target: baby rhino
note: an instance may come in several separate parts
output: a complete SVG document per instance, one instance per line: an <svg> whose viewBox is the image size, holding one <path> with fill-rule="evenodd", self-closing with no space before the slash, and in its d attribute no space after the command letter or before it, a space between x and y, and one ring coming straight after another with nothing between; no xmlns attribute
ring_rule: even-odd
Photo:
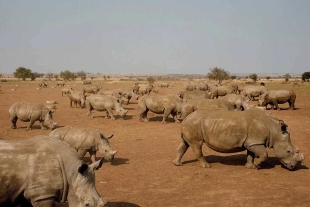
<svg viewBox="0 0 310 207"><path fill-rule="evenodd" d="M67 127L58 128L52 131L49 136L59 139L66 142L73 148L78 152L78 156L82 159L86 154L87 152L90 154L92 163L96 162L96 152L98 151L103 154L104 158L108 161L112 161L117 151L113 151L110 146L109 141L113 136L113 134L107 137L102 134L99 130L90 128L79 128L67 126Z"/></svg>

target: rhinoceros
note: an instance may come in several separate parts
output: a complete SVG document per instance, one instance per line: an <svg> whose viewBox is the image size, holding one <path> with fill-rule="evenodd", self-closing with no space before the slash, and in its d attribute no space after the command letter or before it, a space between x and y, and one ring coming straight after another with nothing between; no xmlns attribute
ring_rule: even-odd
<svg viewBox="0 0 310 207"><path fill-rule="evenodd" d="M62 92L62 97L64 95L68 95L71 90L72 92L73 88L64 88L60 91Z"/></svg>
<svg viewBox="0 0 310 207"><path fill-rule="evenodd" d="M196 84L194 83L186 83L183 85L183 89L186 91L192 91L196 90Z"/></svg>
<svg viewBox="0 0 310 207"><path fill-rule="evenodd" d="M53 121L53 117L52 115L53 111L49 110L46 106L41 103L18 102L17 102L16 102L9 108L9 112L11 123L11 128L16 129L16 124L18 119L23 122L29 122L29 124L27 128L27 130L31 129L31 128L36 121L40 122L41 129L47 129L42 124L47 125L50 129L54 129L57 125L57 123Z"/></svg>
<svg viewBox="0 0 310 207"><path fill-rule="evenodd" d="M224 96L228 94L236 93L236 91L234 87L230 86L216 86L211 89L211 99L218 98L220 96Z"/></svg>
<svg viewBox="0 0 310 207"><path fill-rule="evenodd" d="M110 146L109 141L113 136L113 134L108 136L104 136L99 130L90 128L80 128L67 126L65 127L58 128L52 131L49 135L50 136L60 140L64 141L77 151L80 158L82 159L86 154L88 152L90 155L90 157L93 164L96 160L96 152L99 151L107 161L112 161L117 151L113 151Z"/></svg>
<svg viewBox="0 0 310 207"><path fill-rule="evenodd" d="M87 97L86 98L86 105L88 109L88 113L86 114L90 117L88 118L92 118L92 116L91 111L95 109L97 111L106 111L106 118L108 118L110 116L112 120L115 120L112 110L116 110L117 113L122 117L126 116L126 113L129 111L122 107L120 103L116 97L108 95L102 95L94 94Z"/></svg>
<svg viewBox="0 0 310 207"><path fill-rule="evenodd" d="M100 89L97 93L97 94L102 95L110 95L116 97L121 104L124 103L128 103L129 100L126 98L122 92L116 89Z"/></svg>
<svg viewBox="0 0 310 207"><path fill-rule="evenodd" d="M78 157L77 152L66 143L48 136L41 135L25 140L1 140L0 143L0 206L15 206L54 207L56 203L68 201L69 207L103 207L107 202L98 193L95 186L95 176L94 171L99 169L102 165L103 159L100 160L90 165L85 164Z"/></svg>
<svg viewBox="0 0 310 207"><path fill-rule="evenodd" d="M222 98L227 101L229 103L233 105L234 105L235 110L240 110L238 111L245 110L246 110L250 108L249 103L249 99L245 98L243 95L231 94L228 94Z"/></svg>
<svg viewBox="0 0 310 207"><path fill-rule="evenodd" d="M155 86L151 84L139 84L138 94L142 96L146 94L148 94L149 95L152 90L154 93L158 93L158 91L159 90L155 89Z"/></svg>
<svg viewBox="0 0 310 207"><path fill-rule="evenodd" d="M65 83L65 81L58 81L57 80L56 85L60 87L64 87Z"/></svg>
<svg viewBox="0 0 310 207"><path fill-rule="evenodd" d="M82 87L82 91L89 93L95 94L100 90L102 86L92 85L85 85Z"/></svg>
<svg viewBox="0 0 310 207"><path fill-rule="evenodd" d="M250 100L254 100L255 97L258 97L267 91L267 90L264 86L258 85L260 86L248 86L244 87L242 91L242 95L244 95L244 96L249 98Z"/></svg>
<svg viewBox="0 0 310 207"><path fill-rule="evenodd" d="M82 83L82 85L92 84L91 80L83 80Z"/></svg>
<svg viewBox="0 0 310 207"><path fill-rule="evenodd" d="M139 110L139 120L141 121L148 122L147 114L149 110L150 111L156 114L163 114L163 116L162 123L166 123L166 118L171 114L173 117L176 123L177 123L181 122L177 119L177 114L179 113L183 114L187 113L183 110L186 110L186 105L183 105L183 104L180 98L176 95L158 95L152 94L154 95L145 95L140 98L138 102Z"/></svg>
<svg viewBox="0 0 310 207"><path fill-rule="evenodd" d="M274 107L279 110L278 104L282 104L288 102L291 110L294 110L294 106L296 98L296 94L291 90L269 90L260 96L258 103L259 106L266 106L266 110L269 103L271 105L271 109L274 109Z"/></svg>
<svg viewBox="0 0 310 207"><path fill-rule="evenodd" d="M205 91L198 90L196 91L180 91L176 94L184 101L182 102L187 102L188 100L193 99L201 98L210 99L210 97L209 93Z"/></svg>
<svg viewBox="0 0 310 207"><path fill-rule="evenodd" d="M276 118L262 110L253 108L245 111L227 111L223 110L211 111L205 111L199 110L192 113L182 122L181 131L181 143L178 148L176 157L173 161L175 165L182 165L181 159L189 147L193 148L194 153L199 162L201 167L210 167L210 164L203 158L202 149L203 142L212 149L218 152L225 153L241 152L247 149L247 162L245 166L248 168L259 168L261 163L265 161L268 157L266 147L274 149L275 155L285 167L291 170L295 168L296 164L304 159L303 154L299 154L299 150L294 148L290 139L290 134L287 130L287 126L283 121Z"/></svg>
<svg viewBox="0 0 310 207"><path fill-rule="evenodd" d="M127 105L128 105L131 98L135 98L133 99L138 100L139 96L139 95L136 94L133 89L127 88L121 88L119 89L114 89L117 91L125 97L126 100L127 98L127 102L123 102Z"/></svg>
<svg viewBox="0 0 310 207"><path fill-rule="evenodd" d="M68 94L68 95L70 102L70 108L72 108L72 103L76 104L75 105L76 108L78 104L80 108L84 108L85 107L85 103L86 99L85 92L83 91L76 91L70 90Z"/></svg>

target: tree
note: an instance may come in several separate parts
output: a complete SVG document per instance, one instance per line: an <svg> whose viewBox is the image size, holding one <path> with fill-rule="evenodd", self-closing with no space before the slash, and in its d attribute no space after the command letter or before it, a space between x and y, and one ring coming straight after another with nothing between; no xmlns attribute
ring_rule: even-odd
<svg viewBox="0 0 310 207"><path fill-rule="evenodd" d="M0 72L0 78L4 77L3 76L2 72L1 74Z"/></svg>
<svg viewBox="0 0 310 207"><path fill-rule="evenodd" d="M255 82L257 81L258 77L256 73L252 73L254 74L250 74L249 77L251 79Z"/></svg>
<svg viewBox="0 0 310 207"><path fill-rule="evenodd" d="M270 76L266 76L266 79L269 80L272 78Z"/></svg>
<svg viewBox="0 0 310 207"><path fill-rule="evenodd" d="M73 73L67 70L65 71L61 71L59 75L61 79L62 78L65 80L63 81L74 80L76 79L76 75Z"/></svg>
<svg viewBox="0 0 310 207"><path fill-rule="evenodd" d="M53 77L53 73L47 73L46 76L50 81Z"/></svg>
<svg viewBox="0 0 310 207"><path fill-rule="evenodd" d="M150 76L150 77L147 78L146 80L147 80L149 84L153 84L155 82L155 78Z"/></svg>
<svg viewBox="0 0 310 207"><path fill-rule="evenodd" d="M290 73L289 75L288 73L283 76L285 78L285 82L288 82L289 78L291 78Z"/></svg>
<svg viewBox="0 0 310 207"><path fill-rule="evenodd" d="M86 73L82 70L83 71L79 71L76 73L77 77L81 78L81 80L85 80L86 78Z"/></svg>
<svg viewBox="0 0 310 207"><path fill-rule="evenodd" d="M310 78L310 72L304 72L302 75L302 80L305 81L309 80Z"/></svg>
<svg viewBox="0 0 310 207"><path fill-rule="evenodd" d="M237 78L237 76L233 75L231 77L232 81L233 80Z"/></svg>
<svg viewBox="0 0 310 207"><path fill-rule="evenodd" d="M33 75L31 73L33 72L29 69L24 68L26 67L20 67L16 69L14 73L14 77L19 78L17 79L22 79L24 81L27 79L25 78L29 78Z"/></svg>
<svg viewBox="0 0 310 207"><path fill-rule="evenodd" d="M216 67L214 68L210 68L210 72L207 74L207 78L217 80L219 84L220 83L222 82L222 81L230 78L229 72L224 70L224 69Z"/></svg>
<svg viewBox="0 0 310 207"><path fill-rule="evenodd" d="M41 75L40 73L34 72L35 73L31 73L29 79L30 77L31 81L33 81L37 78L42 76Z"/></svg>

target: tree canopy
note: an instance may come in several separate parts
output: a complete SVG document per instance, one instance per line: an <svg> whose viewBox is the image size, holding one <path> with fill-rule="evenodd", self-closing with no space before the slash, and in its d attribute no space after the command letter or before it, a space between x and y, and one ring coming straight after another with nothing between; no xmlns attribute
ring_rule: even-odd
<svg viewBox="0 0 310 207"><path fill-rule="evenodd" d="M230 77L230 76L229 72L221 68L216 67L214 68L210 68L210 72L207 74L207 78L216 80L220 83L224 80L229 79Z"/></svg>
<svg viewBox="0 0 310 207"><path fill-rule="evenodd" d="M251 74L250 73L249 78L252 79L255 83L257 81L258 77L259 76L255 73Z"/></svg>
<svg viewBox="0 0 310 207"><path fill-rule="evenodd" d="M79 71L76 73L77 77L81 78L81 80L85 80L86 78L86 73L82 70L83 71Z"/></svg>
<svg viewBox="0 0 310 207"><path fill-rule="evenodd" d="M62 78L66 81L71 80L75 80L77 76L73 73L67 70L63 71L61 71L59 75L60 77L61 78Z"/></svg>
<svg viewBox="0 0 310 207"><path fill-rule="evenodd" d="M310 79L310 72L304 72L302 75L302 80L305 81Z"/></svg>
<svg viewBox="0 0 310 207"><path fill-rule="evenodd" d="M284 75L283 77L284 77L286 82L288 82L289 78L291 78L291 75L287 73L287 74Z"/></svg>
<svg viewBox="0 0 310 207"><path fill-rule="evenodd" d="M19 78L17 79L22 79L24 82L26 79L27 78L32 78L33 76L33 75L31 70L24 67L20 67L16 69L14 73L14 77Z"/></svg>

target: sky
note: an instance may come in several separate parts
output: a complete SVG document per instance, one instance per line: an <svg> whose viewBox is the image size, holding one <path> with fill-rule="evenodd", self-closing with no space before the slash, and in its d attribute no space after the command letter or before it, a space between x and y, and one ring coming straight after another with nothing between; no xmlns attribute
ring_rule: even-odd
<svg viewBox="0 0 310 207"><path fill-rule="evenodd" d="M90 73L115 74L206 74L214 67L220 67L231 73L287 73L294 74L310 71L310 0L304 0L165 0L52 0L0 0L0 73L12 73L20 66L28 68L34 72L45 73L57 73L67 70L72 72L83 71Z"/></svg>

